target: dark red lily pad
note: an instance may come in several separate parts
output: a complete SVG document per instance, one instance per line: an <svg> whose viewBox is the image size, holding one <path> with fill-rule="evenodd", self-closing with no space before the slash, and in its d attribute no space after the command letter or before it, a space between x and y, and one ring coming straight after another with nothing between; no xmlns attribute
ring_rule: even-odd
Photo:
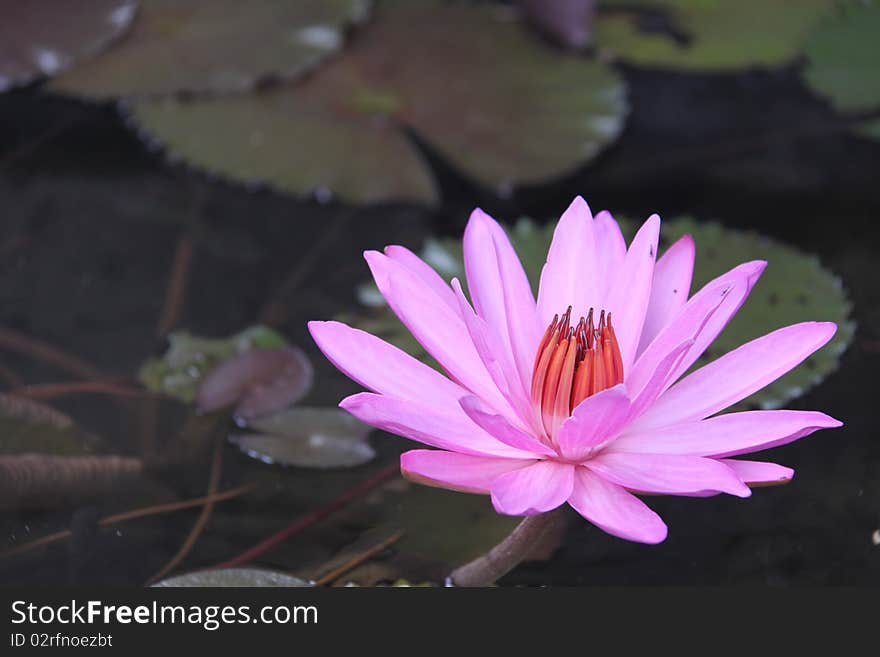
<svg viewBox="0 0 880 657"><path fill-rule="evenodd" d="M54 75L68 68L78 61L97 53L128 30L137 9L137 0L0 0L0 87L0 91L29 82L42 76Z"/></svg>
<svg viewBox="0 0 880 657"><path fill-rule="evenodd" d="M248 419L285 408L302 398L309 390L313 382L313 367L303 352L296 348L279 349L255 349L228 360L210 372L200 384L196 398L196 407L200 413L214 412L233 405L235 415L241 418Z"/></svg>

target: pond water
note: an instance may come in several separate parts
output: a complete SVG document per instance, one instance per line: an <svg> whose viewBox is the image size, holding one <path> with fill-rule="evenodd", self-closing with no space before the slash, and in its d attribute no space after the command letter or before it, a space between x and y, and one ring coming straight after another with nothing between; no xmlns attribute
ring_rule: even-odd
<svg viewBox="0 0 880 657"><path fill-rule="evenodd" d="M355 288L369 276L361 251L397 242L418 250L427 235L459 237L470 210L477 205L506 222L526 214L543 223L556 217L578 193L596 210L606 208L632 217L689 215L759 232L819 256L823 265L841 277L853 303L857 333L835 372L788 407L824 410L846 425L774 450L765 456L797 470L788 486L756 490L751 499L660 497L649 500L671 528L667 542L653 547L614 539L572 515L559 549L513 571L503 584L772 584L880 584L880 441L870 424L875 415L876 369L880 361L880 285L876 271L880 241L880 143L851 136L830 108L807 91L794 68L712 75L647 72L623 68L632 108L623 137L591 163L551 185L521 189L505 200L465 179L437 153L427 153L440 181L442 203L434 209L407 203L360 206L298 199L264 190L250 191L168 163L133 136L113 107L62 100L33 87L0 95L0 358L3 392L30 385L111 378L116 391L31 389L41 400L73 418L91 452L144 459L144 471L90 495L76 493L46 502L7 501L0 517L0 551L12 550L52 533L70 530L61 540L0 557L0 583L7 585L87 584L141 586L163 571L180 573L224 563L387 469L409 443L378 431L370 435L377 459L354 468L325 471L260 463L225 440L236 428L226 415L195 419L185 404L141 395L121 396L118 388L141 389L135 378L144 360L164 353L168 328L183 328L202 336L225 337L258 323L271 325L312 359L316 383L302 403L326 407L358 389L320 356L304 323L359 311ZM331 582L440 581L451 565L474 556L511 526L495 520L488 499L416 487L391 475L341 508L259 554L251 563L313 579L377 544L373 557ZM100 519L134 509L195 498L249 484L255 487L206 511L201 506L102 525ZM47 345L78 361L70 363L39 347Z"/></svg>

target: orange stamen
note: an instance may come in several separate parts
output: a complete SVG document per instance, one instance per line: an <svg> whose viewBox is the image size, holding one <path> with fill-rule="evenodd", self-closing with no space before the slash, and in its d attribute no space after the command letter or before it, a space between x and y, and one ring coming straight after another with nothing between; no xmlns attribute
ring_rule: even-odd
<svg viewBox="0 0 880 657"><path fill-rule="evenodd" d="M557 315L544 332L536 353L531 388L531 392L535 410L548 437L554 436L559 426L584 399L623 381L623 366L618 343L611 321L611 314L601 310L597 327L593 322L593 308L589 310L586 318L581 317L575 326L571 326L572 307L561 316Z"/></svg>

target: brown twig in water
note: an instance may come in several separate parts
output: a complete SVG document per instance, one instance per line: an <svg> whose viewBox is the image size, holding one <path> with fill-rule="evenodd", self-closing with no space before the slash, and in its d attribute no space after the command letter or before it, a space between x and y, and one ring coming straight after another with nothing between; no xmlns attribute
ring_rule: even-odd
<svg viewBox="0 0 880 657"><path fill-rule="evenodd" d="M161 394L147 390L124 385L110 381L73 381L67 382L32 384L19 387L9 392L18 396L33 399L46 400L64 396L80 394L99 394L115 397L143 399L141 398L155 399L162 398Z"/></svg>
<svg viewBox="0 0 880 657"><path fill-rule="evenodd" d="M147 581L147 586L161 579L176 568L187 556L203 531L213 512L214 502L209 500L204 505L200 514L186 539L176 554L156 573ZM213 454L206 498L210 498L216 494L219 485L222 468L222 449L223 443L218 440Z"/></svg>
<svg viewBox="0 0 880 657"><path fill-rule="evenodd" d="M323 586L331 583L346 573L352 570L387 548L399 540L405 534L401 531L397 531L387 538L347 561L315 581L314 586Z"/></svg>
<svg viewBox="0 0 880 657"><path fill-rule="evenodd" d="M295 521L279 532L271 536L231 559L211 567L211 569L229 568L247 563L266 553L292 536L308 528L358 499L370 491L381 485L399 473L399 465L395 463L381 470L371 477L353 487L325 506L308 513Z"/></svg>
<svg viewBox="0 0 880 657"><path fill-rule="evenodd" d="M78 114L67 118L48 128L33 138L20 145L14 147L0 155L0 168L9 166L23 157L36 151L43 146L63 134L86 117L84 114Z"/></svg>
<svg viewBox="0 0 880 657"><path fill-rule="evenodd" d="M183 309L187 288L187 284L193 256L193 243L189 234L183 234L178 242L173 259L170 276L166 290L165 300L158 320L156 332L158 337L163 337L177 324Z"/></svg>
<svg viewBox="0 0 880 657"><path fill-rule="evenodd" d="M247 484L209 496L139 508L101 518L98 522L99 527L105 527L122 522L139 518L179 511L201 506L207 503L216 503L232 499L248 493L256 488L256 484ZM0 558L12 557L30 551L39 547L47 545L63 540L73 533L69 530L63 530L15 547L0 553Z"/></svg>
<svg viewBox="0 0 880 657"><path fill-rule="evenodd" d="M332 245L340 231L348 222L352 215L352 211L342 211L335 220L299 261L296 266L286 277L260 311L259 316L259 322L269 326L276 327L284 323L290 313L290 301L297 289L312 267L323 255L326 250Z"/></svg>
<svg viewBox="0 0 880 657"><path fill-rule="evenodd" d="M0 327L0 348L21 353L59 368L84 379L95 380L108 378L103 372L78 357L69 354L45 342L10 329Z"/></svg>

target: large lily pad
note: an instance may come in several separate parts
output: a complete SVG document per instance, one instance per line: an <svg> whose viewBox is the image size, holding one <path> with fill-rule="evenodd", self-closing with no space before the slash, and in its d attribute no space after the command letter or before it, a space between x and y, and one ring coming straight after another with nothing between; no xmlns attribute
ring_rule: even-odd
<svg viewBox="0 0 880 657"><path fill-rule="evenodd" d="M838 110L845 112L856 112L880 109L880 20L880 3L868 1L864 2L851 1L842 5L837 13L827 19L812 35L806 51L808 62L804 72L805 78L812 88L830 100Z"/></svg>
<svg viewBox="0 0 880 657"><path fill-rule="evenodd" d="M366 438L373 429L340 408L295 407L280 412L262 416L241 424L246 428L262 432L235 435L230 438L243 452L266 463L313 468L341 468L362 465L372 460L376 455Z"/></svg>
<svg viewBox="0 0 880 657"><path fill-rule="evenodd" d="M169 349L161 358L152 358L146 361L139 371L139 379L148 389L174 397L187 403L194 402L200 384L206 375L223 363L254 349L280 349L288 346L283 337L271 329L261 326L254 326L228 338L222 339L197 337L186 331L175 331L168 335Z"/></svg>
<svg viewBox="0 0 880 657"><path fill-rule="evenodd" d="M787 1L743 0L736 2L717 0L602 0L594 31L594 44L640 66L661 68L715 71L755 66L778 65L792 61L800 52L813 25L833 4L832 0L797 0Z"/></svg>
<svg viewBox="0 0 880 657"><path fill-rule="evenodd" d="M267 77L290 78L308 70L343 44L345 27L366 18L369 0L267 0L245 3L234 0L142 0L142 9L128 38L104 56L70 71L53 82L53 90L96 98L166 94L178 92L238 92L250 89Z"/></svg>
<svg viewBox="0 0 880 657"><path fill-rule="evenodd" d="M127 31L136 12L137 0L0 0L0 92L15 85L24 84L44 75L54 75L68 68L78 60L94 55Z"/></svg>
<svg viewBox="0 0 880 657"><path fill-rule="evenodd" d="M312 584L300 578L280 572L256 568L228 568L221 569L198 571L169 578L156 583L153 587L221 587L225 588L244 587L310 587Z"/></svg>
<svg viewBox="0 0 880 657"><path fill-rule="evenodd" d="M728 229L715 222L698 222L686 217L664 222L662 230L662 243L668 244L687 233L692 234L697 245L693 290L742 262L763 258L770 264L745 304L694 367L698 367L746 342L783 326L803 321L835 321L839 331L828 344L805 361L802 365L741 403L739 408L752 407L775 408L800 395L836 369L840 356L852 339L855 327L850 318L851 304L839 278L821 266L818 258L755 233ZM535 290L552 236L553 225L540 226L527 219L521 219L508 233L519 255ZM387 308L374 306L355 321L357 325L378 335L428 362L430 358ZM464 278L460 241L428 239L421 255L447 280L454 276ZM628 239L634 234L637 222L619 220ZM375 299L362 288L360 298Z"/></svg>
<svg viewBox="0 0 880 657"><path fill-rule="evenodd" d="M131 118L145 136L165 146L169 155L218 175L249 183L265 183L296 195L326 189L350 201L369 202L390 199L433 201L438 193L426 163L404 133L408 127L478 182L502 190L519 183L538 183L565 173L588 159L619 134L626 108L623 85L614 72L603 64L560 53L526 31L518 22L490 7L466 7L423 0L418 2L389 2L380 6L375 19L342 54L308 78L246 96L215 99L142 101L131 106Z"/></svg>

